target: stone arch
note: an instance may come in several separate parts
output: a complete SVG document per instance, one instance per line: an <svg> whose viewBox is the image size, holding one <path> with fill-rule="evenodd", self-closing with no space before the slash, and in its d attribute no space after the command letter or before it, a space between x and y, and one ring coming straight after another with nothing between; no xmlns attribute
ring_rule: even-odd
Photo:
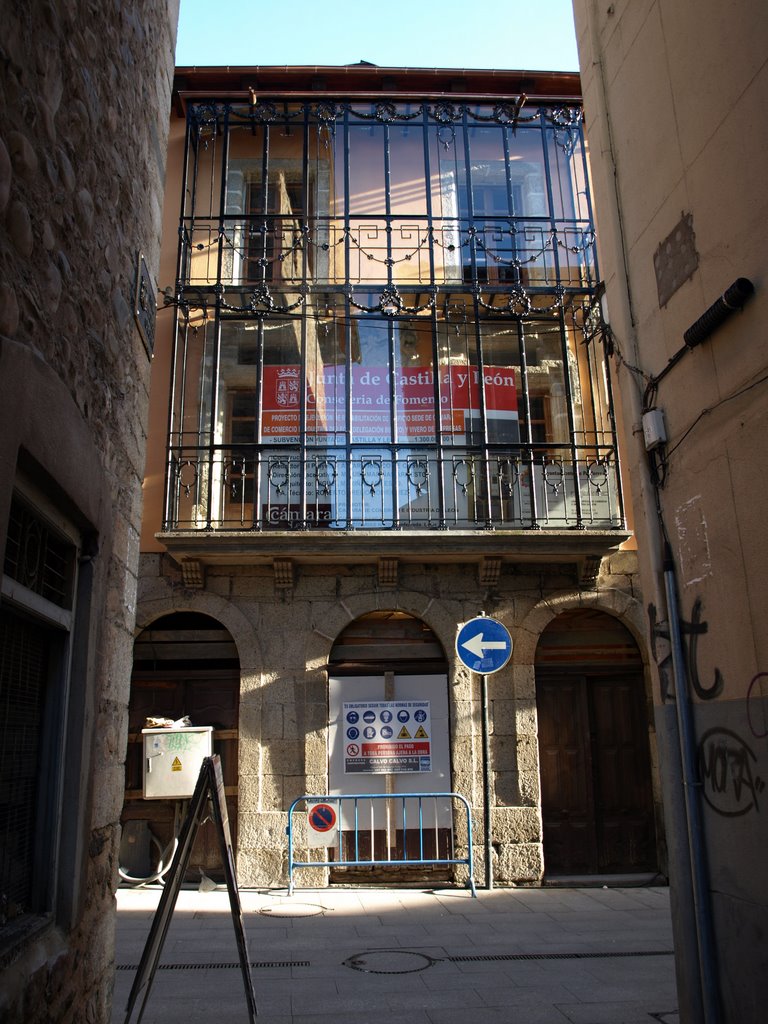
<svg viewBox="0 0 768 1024"><path fill-rule="evenodd" d="M421 592L401 590L391 591L371 590L337 602L329 621L313 625L306 649L308 677L314 681L321 679L327 687L332 650L338 638L351 623L368 614L389 609L407 614L422 621L434 633L445 654L449 681L451 677L454 626L444 609L445 601L439 602ZM305 771L308 780L312 779L324 793L328 785L328 766L326 753L317 742L317 737L308 735L305 739ZM454 696L449 685L449 708L451 719L455 720Z"/></svg>
<svg viewBox="0 0 768 1024"><path fill-rule="evenodd" d="M337 602L332 617L321 625L313 624L311 644L307 647L308 662L322 662L327 664L331 649L339 633L353 620L371 612L389 609L405 612L424 621L438 637L450 665L452 660L456 626L463 612L461 602L455 602L454 616L449 613L453 603L444 599L437 600L419 591L401 590L389 591L369 590Z"/></svg>
<svg viewBox="0 0 768 1024"><path fill-rule="evenodd" d="M198 592L184 591L170 591L168 595L140 602L137 609L137 616L134 639L155 620L165 615L181 611L198 612L217 620L228 630L234 641L239 657L243 689L250 689L257 685L256 680L263 671L263 656L257 628L239 609L233 602L204 591Z"/></svg>
<svg viewBox="0 0 768 1024"><path fill-rule="evenodd" d="M551 621L562 612L582 608L590 608L614 616L629 630L638 646L644 665L648 665L648 653L645 638L645 620L644 609L639 601L627 593L615 589L591 592L578 592L566 591L545 598L531 609L516 630L512 661L517 666L533 666L538 642L542 632Z"/></svg>
<svg viewBox="0 0 768 1024"><path fill-rule="evenodd" d="M126 759L126 791L122 819L129 839L121 848L121 858L128 853L144 825L160 848L169 848L180 827L178 799L161 790L150 802L135 799L141 796L146 736L142 733L147 717L178 719L187 714L193 727L209 726L213 752L220 755L224 785L231 814L233 842L237 836L237 799L241 745L239 741L242 668L237 643L228 625L234 621L231 614L215 614L223 609L214 602L184 599L180 594L173 602L162 598L143 605L137 618L130 692L128 749ZM188 877L195 878L197 869L220 876L223 870L217 839L212 829L204 824L195 839ZM131 877L142 877L144 872L129 871ZM202 753L197 747L195 757Z"/></svg>

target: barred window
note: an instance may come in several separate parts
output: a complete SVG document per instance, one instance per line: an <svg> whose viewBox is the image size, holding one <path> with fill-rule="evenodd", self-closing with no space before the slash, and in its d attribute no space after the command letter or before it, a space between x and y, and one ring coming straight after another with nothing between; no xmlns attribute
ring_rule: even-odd
<svg viewBox="0 0 768 1024"><path fill-rule="evenodd" d="M0 601L0 946L15 940L34 919L53 911L63 758L64 727L77 548L74 538L63 532L30 501L14 493L9 516Z"/></svg>

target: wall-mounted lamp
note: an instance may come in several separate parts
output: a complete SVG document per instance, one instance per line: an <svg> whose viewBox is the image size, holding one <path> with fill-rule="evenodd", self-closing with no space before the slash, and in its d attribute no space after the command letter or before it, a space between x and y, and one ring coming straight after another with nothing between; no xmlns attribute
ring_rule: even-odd
<svg viewBox="0 0 768 1024"><path fill-rule="evenodd" d="M738 278L723 294L695 323L684 332L684 340L687 347L691 348L695 347L705 340L727 319L735 312L742 309L743 305L754 292L754 284L747 278Z"/></svg>

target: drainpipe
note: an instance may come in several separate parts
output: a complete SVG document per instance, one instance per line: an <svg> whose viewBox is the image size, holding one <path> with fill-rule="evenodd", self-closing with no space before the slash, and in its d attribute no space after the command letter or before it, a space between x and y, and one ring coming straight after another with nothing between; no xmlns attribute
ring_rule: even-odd
<svg viewBox="0 0 768 1024"><path fill-rule="evenodd" d="M664 577L668 614L670 640L675 686L675 703L681 750L681 758L692 883L692 891L704 1016L705 1024L720 1024L720 1004L714 941L714 933L707 881L706 849L700 803L701 784L699 780L695 746L696 740L682 644L674 563L670 546L666 541L664 549Z"/></svg>

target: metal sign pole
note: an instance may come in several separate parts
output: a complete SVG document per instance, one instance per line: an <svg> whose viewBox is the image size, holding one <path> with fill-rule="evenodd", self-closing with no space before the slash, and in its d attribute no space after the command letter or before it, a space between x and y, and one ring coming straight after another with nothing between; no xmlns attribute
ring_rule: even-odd
<svg viewBox="0 0 768 1024"><path fill-rule="evenodd" d="M510 633L502 623L481 613L481 615L461 625L457 633L455 645L458 658L471 671L480 675L481 694L482 759L485 863L485 889L493 889L492 853L492 834L490 780L489 712L488 700L487 675L501 670L510 659L513 645Z"/></svg>
<svg viewBox="0 0 768 1024"><path fill-rule="evenodd" d="M490 790L490 756L487 678L486 674L481 674L482 742L483 783L484 824L485 868L485 888L489 890L493 889L492 855L492 836Z"/></svg>

